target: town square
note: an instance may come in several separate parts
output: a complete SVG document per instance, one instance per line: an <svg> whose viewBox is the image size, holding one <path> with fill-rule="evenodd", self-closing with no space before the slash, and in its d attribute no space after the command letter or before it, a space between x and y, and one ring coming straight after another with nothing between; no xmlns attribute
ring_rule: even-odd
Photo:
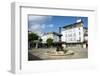
<svg viewBox="0 0 100 76"><path fill-rule="evenodd" d="M49 60L66 59L73 59L88 58L88 18L86 17L69 16L41 16L29 15L28 18L28 59L29 61L36 60Z"/></svg>

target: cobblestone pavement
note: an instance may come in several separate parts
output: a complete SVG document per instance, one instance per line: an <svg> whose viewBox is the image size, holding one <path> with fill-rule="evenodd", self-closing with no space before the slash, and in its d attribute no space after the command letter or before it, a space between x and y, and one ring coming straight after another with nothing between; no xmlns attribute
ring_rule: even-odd
<svg viewBox="0 0 100 76"><path fill-rule="evenodd" d="M56 48L37 48L39 49L35 49L29 50L28 57L29 60L49 60L62 59L75 59L84 58L88 58L88 49L86 48L67 48L70 50L74 51L74 54L72 55L66 55L58 56L54 55L56 56L52 56L46 53L51 52L57 51L56 50Z"/></svg>

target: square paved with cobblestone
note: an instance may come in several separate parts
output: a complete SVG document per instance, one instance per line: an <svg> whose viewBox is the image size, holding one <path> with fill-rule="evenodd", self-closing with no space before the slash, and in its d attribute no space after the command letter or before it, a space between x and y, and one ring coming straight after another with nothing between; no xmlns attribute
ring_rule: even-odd
<svg viewBox="0 0 100 76"><path fill-rule="evenodd" d="M55 56L57 55L53 56L52 56L48 54L45 53L50 52L56 51L56 48L37 48L39 49L35 49L29 50L28 55L28 60L50 60L63 59L75 59L84 58L88 58L88 52L87 48L67 48L74 51L74 54L73 55L69 55Z"/></svg>

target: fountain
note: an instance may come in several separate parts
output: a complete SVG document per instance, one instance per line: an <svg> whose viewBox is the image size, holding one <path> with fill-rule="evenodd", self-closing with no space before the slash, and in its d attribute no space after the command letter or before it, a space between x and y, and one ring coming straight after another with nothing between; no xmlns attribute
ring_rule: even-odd
<svg viewBox="0 0 100 76"><path fill-rule="evenodd" d="M53 56L60 56L73 55L75 53L71 50L66 49L66 43L61 41L61 35L62 37L61 31L61 27L59 27L59 33L58 34L59 38L59 42L57 42L56 52L55 50L52 54L51 52L47 53L48 55Z"/></svg>

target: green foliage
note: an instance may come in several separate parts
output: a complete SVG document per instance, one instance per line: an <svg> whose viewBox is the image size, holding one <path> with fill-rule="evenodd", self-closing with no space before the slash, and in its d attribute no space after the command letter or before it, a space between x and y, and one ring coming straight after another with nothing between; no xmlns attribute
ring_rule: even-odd
<svg viewBox="0 0 100 76"><path fill-rule="evenodd" d="M53 43L53 39L49 38L46 40L47 45L50 47Z"/></svg>
<svg viewBox="0 0 100 76"><path fill-rule="evenodd" d="M40 37L39 41L42 42L42 39Z"/></svg>
<svg viewBox="0 0 100 76"><path fill-rule="evenodd" d="M31 41L38 40L39 36L37 34L33 33L28 33L28 41Z"/></svg>

